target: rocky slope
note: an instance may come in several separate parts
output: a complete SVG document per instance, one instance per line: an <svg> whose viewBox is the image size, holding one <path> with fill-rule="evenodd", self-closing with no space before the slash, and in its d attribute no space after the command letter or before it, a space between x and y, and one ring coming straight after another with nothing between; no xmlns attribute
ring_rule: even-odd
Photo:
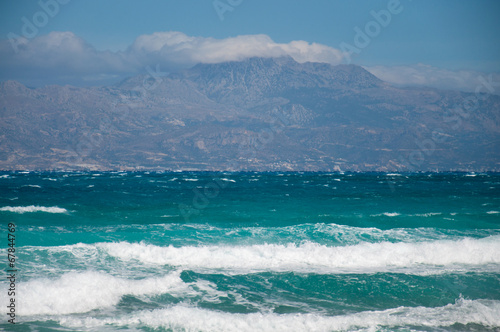
<svg viewBox="0 0 500 332"><path fill-rule="evenodd" d="M9 81L0 84L0 169L130 169L269 170L372 170L377 171L414 170L500 170L499 134L500 130L500 97L424 88L403 89L390 86L360 67L352 65L333 66L317 63L299 63L286 58L252 58L244 61L215 64L201 64L183 72L159 77L147 75L133 77L113 86L89 88L58 86L30 89L17 82Z"/></svg>

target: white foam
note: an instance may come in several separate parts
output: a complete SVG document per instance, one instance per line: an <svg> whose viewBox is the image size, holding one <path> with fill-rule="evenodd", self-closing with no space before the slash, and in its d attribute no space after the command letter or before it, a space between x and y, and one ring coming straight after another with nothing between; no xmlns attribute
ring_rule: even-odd
<svg viewBox="0 0 500 332"><path fill-rule="evenodd" d="M427 213L419 214L411 215L412 216L425 217L438 216L436 215L440 215L443 213L437 212L431 212Z"/></svg>
<svg viewBox="0 0 500 332"><path fill-rule="evenodd" d="M237 182L235 180L226 178L221 178L220 180L228 182L234 182L232 183Z"/></svg>
<svg viewBox="0 0 500 332"><path fill-rule="evenodd" d="M394 217L399 216L402 214L395 212L383 212L385 213L370 215L372 217L377 217L381 216Z"/></svg>
<svg viewBox="0 0 500 332"><path fill-rule="evenodd" d="M443 213L439 212L427 212L429 213L411 214L410 214L406 216L415 217L428 217L440 215ZM386 212L382 213L369 215L372 217L378 217L383 216L392 217L396 217L401 215L401 213L395 212Z"/></svg>
<svg viewBox="0 0 500 332"><path fill-rule="evenodd" d="M14 206L16 207L7 206L0 208L0 211L7 211L21 214L31 212L36 212L57 213L65 213L69 212L66 209L55 206L56 207L51 207L37 206L32 205L28 206Z"/></svg>
<svg viewBox="0 0 500 332"><path fill-rule="evenodd" d="M63 317L58 321L62 325L73 329L84 328L96 328L109 326L125 328L140 327L160 328L176 331L283 331L291 332L298 331L357 331L369 329L392 328L415 326L431 328L441 328L451 326L455 324L469 324L473 323L495 328L500 326L500 302L489 300L467 300L459 299L456 303L434 308L422 307L403 307L393 308L381 311L366 311L354 314L334 316L325 316L318 314L284 314L266 313L234 314L219 312L179 305L164 309L137 312L130 315L116 318L89 318Z"/></svg>
<svg viewBox="0 0 500 332"><path fill-rule="evenodd" d="M401 213L393 212L386 212L382 214L389 217L393 217L401 215L399 214Z"/></svg>
<svg viewBox="0 0 500 332"><path fill-rule="evenodd" d="M410 270L416 273L439 273L447 269L466 269L473 266L476 270L481 265L493 264L497 270L500 263L500 235L478 239L465 238L457 241L443 240L409 243L399 242L363 243L351 246L333 247L307 242L300 245L290 244L285 245L269 244L246 246L205 246L163 247L141 243L98 243L99 248L110 255L125 261L134 261L144 264L166 265L199 271L222 270L232 273L247 273L267 271L287 271L329 273L339 273Z"/></svg>
<svg viewBox="0 0 500 332"><path fill-rule="evenodd" d="M194 182L199 181L199 179L189 178L185 178L182 180L190 182Z"/></svg>
<svg viewBox="0 0 500 332"><path fill-rule="evenodd" d="M24 185L21 187L28 187L39 188L43 188L39 185L35 185L27 184L29 185Z"/></svg>
<svg viewBox="0 0 500 332"><path fill-rule="evenodd" d="M499 214L500 212L500 211L488 211L487 214Z"/></svg>
<svg viewBox="0 0 500 332"><path fill-rule="evenodd" d="M10 178L10 175L6 174L2 175L0 175L0 179L9 178Z"/></svg>
<svg viewBox="0 0 500 332"><path fill-rule="evenodd" d="M24 316L31 315L56 315L61 314L84 313L96 309L105 308L118 304L122 296L129 294L137 296L167 293L172 294L181 293L185 296L189 296L189 292L194 292L180 278L180 271L161 277L134 280L118 278L104 273L87 271L81 273L69 272L56 279L37 279L19 284L19 294L17 298L19 302L19 314Z"/></svg>

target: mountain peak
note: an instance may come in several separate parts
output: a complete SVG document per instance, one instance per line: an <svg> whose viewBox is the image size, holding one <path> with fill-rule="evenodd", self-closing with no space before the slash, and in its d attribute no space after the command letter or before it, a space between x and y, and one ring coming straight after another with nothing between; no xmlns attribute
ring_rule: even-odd
<svg viewBox="0 0 500 332"><path fill-rule="evenodd" d="M338 90L346 90L369 88L381 86L383 82L361 67L354 65L341 65L335 66L325 63L315 63L311 62L299 63L289 56L272 58L253 57L240 61L232 61L213 64L199 64L183 72L171 75L172 78L177 78L191 81L202 91L215 101L233 102L239 105L246 105L249 101L254 102L271 94L282 93L303 88L324 88Z"/></svg>
<svg viewBox="0 0 500 332"><path fill-rule="evenodd" d="M26 88L23 84L17 81L13 80L6 80L8 81L0 82L0 87L5 88Z"/></svg>
<svg viewBox="0 0 500 332"><path fill-rule="evenodd" d="M236 160L240 170L329 170L341 168L348 170L446 170L455 169L498 170L499 151L494 143L498 140L500 97L492 96L480 101L476 116L469 118L466 126L456 131L456 123L443 121L451 106L462 103L466 95L416 88L412 89L386 88L386 84L361 67L354 65L332 65L325 63L299 63L288 57L275 58L255 58L215 64L202 64L180 73L163 78L160 83L127 108L129 116L112 106L138 84L143 84L145 77L137 76L119 86L95 89L49 86L35 91L14 80L0 83L0 168L41 168L45 169L90 167L98 169L114 169L124 167L144 168L225 169ZM421 151L422 142L433 142L438 136L441 153L425 154L425 160L412 159L414 152ZM90 149L80 149L83 143L90 144Z"/></svg>
<svg viewBox="0 0 500 332"><path fill-rule="evenodd" d="M29 90L26 86L19 82L14 80L7 80L9 81L0 82L0 92L5 95L13 95L22 94Z"/></svg>
<svg viewBox="0 0 500 332"><path fill-rule="evenodd" d="M242 61L235 61L233 62L251 63L267 65L271 65L275 64L280 65L294 65L299 64L292 57L288 55L283 55L285 56L273 57L251 57L246 59Z"/></svg>

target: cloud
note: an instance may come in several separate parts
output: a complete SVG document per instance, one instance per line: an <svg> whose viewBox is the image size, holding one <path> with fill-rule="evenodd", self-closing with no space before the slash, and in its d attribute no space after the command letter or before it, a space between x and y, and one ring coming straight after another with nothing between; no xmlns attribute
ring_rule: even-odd
<svg viewBox="0 0 500 332"><path fill-rule="evenodd" d="M162 71L173 71L193 66L198 63L215 63L241 60L251 57L276 57L288 55L300 62L326 62L334 65L342 62L342 53L338 50L324 45L302 41L293 41L289 43L276 43L268 35L245 35L222 39L189 36L180 32L157 32L152 34L139 36L125 51L114 52L98 50L71 32L52 32L47 35L37 37L31 40L23 38L15 41L18 51L16 53L9 40L0 40L0 79L42 80L59 82L68 79L90 81L96 79L132 75L143 72L146 67L160 65Z"/></svg>
<svg viewBox="0 0 500 332"><path fill-rule="evenodd" d="M83 81L87 75L113 75L125 73L129 67L128 61L120 54L107 51L98 51L91 45L87 43L81 38L70 32L51 32L50 34L37 37L31 40L24 38L17 40L17 51L16 53L9 40L0 40L0 79L13 79L33 83L72 83L79 80Z"/></svg>
<svg viewBox="0 0 500 332"><path fill-rule="evenodd" d="M14 79L29 85L64 84L86 85L107 84L115 82L121 78L145 72L148 65L156 69L158 64L161 72L171 72L190 67L198 63L214 63L243 60L250 57L276 57L288 55L298 62L321 62L336 65L342 62L342 54L339 50L325 45L303 41L292 41L288 43L277 43L265 34L251 35L244 35L222 39L189 36L181 32L171 31L169 32L157 32L137 37L125 51L112 52L98 50L78 36L71 32L54 32L31 39L21 38L16 41L17 53L8 39L0 40L0 80ZM480 83L478 76L487 74L474 71L453 71L422 64L408 66L378 66L364 67L369 71L384 81L401 86L423 86L466 91L473 91ZM500 82L500 73L495 73L492 77L494 82Z"/></svg>
<svg viewBox="0 0 500 332"><path fill-rule="evenodd" d="M481 85L480 77L487 79L490 74L474 71L469 71L465 70L455 71L439 68L424 64L418 64L409 66L395 66L391 67L385 66L381 66L363 67L367 70L379 78L387 82L400 86L424 86L442 89L457 90L469 92L474 92L476 88ZM500 73L492 73L492 82L500 82Z"/></svg>
<svg viewBox="0 0 500 332"><path fill-rule="evenodd" d="M191 37L179 32L157 32L150 35L139 36L132 45L129 50L132 54L142 56L154 56L160 59L166 59L173 62L194 64L199 63L217 63L227 61L237 61L252 57L276 57L288 55L300 62L324 62L336 65L342 61L342 53L338 50L324 45L302 41L293 41L286 44L274 42L268 35L246 35L223 39L196 37Z"/></svg>

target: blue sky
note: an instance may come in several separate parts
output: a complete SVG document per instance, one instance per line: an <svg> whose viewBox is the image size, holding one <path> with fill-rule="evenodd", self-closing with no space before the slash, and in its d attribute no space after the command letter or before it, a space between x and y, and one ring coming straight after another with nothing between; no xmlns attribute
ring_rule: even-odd
<svg viewBox="0 0 500 332"><path fill-rule="evenodd" d="M240 59L246 56L256 56L261 48L264 56L288 54L300 61L319 61L334 64L351 62L363 66L384 79L403 85L419 84L449 88L470 89L470 79L480 74L500 72L500 1L492 0L410 0L360 1L350 0L336 1L274 0L160 0L143 1L121 0L63 0L17 1L2 0L0 4L0 80L17 79L28 84L41 85L45 83L82 83L82 76L90 84L140 72L147 65L160 64L169 71L180 69L198 62L214 62ZM9 38L23 37L23 28L27 19L32 25L37 18L39 27L19 44L18 52L14 52ZM363 47L356 47L356 27L366 34L367 23L374 29ZM390 12L390 22L386 20L384 26L376 22L373 13ZM359 51L346 57L342 45L351 45ZM45 14L41 3L46 5L52 13ZM289 44L295 41L304 41L308 44ZM183 44L184 50L179 54L179 43ZM177 43L174 51L171 45L173 40ZM392 15L389 8L397 8ZM219 5L219 14L213 4ZM261 35L256 40L252 35Z"/></svg>

